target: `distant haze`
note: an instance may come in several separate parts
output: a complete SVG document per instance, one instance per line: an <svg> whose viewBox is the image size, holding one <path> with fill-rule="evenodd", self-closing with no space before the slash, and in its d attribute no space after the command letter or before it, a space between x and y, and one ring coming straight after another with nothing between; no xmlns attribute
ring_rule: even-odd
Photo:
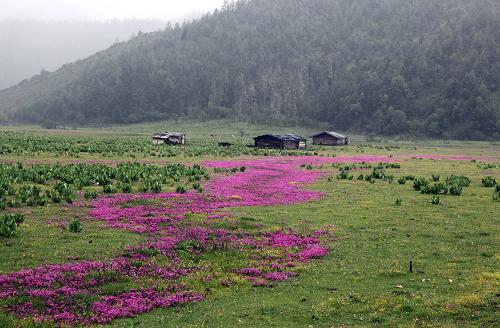
<svg viewBox="0 0 500 328"><path fill-rule="evenodd" d="M58 21L65 20L98 20L103 21L113 19L125 19L129 18L170 20L194 13L203 13L214 9L222 5L223 0L106 0L14 0L0 0L0 20L5 19L23 19L54 20Z"/></svg>
<svg viewBox="0 0 500 328"><path fill-rule="evenodd" d="M14 85L38 73L42 70L54 71L63 65L89 56L112 45L114 42L127 40L139 31L150 32L162 29L170 22L176 22L197 17L222 6L224 0L64 0L0 0L0 90Z"/></svg>

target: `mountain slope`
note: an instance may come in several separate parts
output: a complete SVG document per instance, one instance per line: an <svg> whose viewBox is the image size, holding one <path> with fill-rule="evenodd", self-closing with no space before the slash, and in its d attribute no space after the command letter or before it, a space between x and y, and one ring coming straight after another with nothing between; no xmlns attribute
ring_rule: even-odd
<svg viewBox="0 0 500 328"><path fill-rule="evenodd" d="M420 0L254 0L242 1L188 24L173 27L161 32L145 34L52 73L46 73L15 87L0 92L0 111L7 113L10 120L40 123L47 120L70 123L135 122L175 117L218 118L227 117L241 120L311 124L316 121L329 122L338 129L381 134L413 133L427 136L477 139L500 138L500 37L496 31L500 30L500 8L495 0Z"/></svg>

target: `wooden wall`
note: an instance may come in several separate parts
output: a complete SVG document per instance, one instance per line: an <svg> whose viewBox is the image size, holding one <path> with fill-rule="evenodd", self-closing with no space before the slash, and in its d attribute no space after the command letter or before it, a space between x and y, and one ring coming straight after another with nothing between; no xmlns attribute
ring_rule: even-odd
<svg viewBox="0 0 500 328"><path fill-rule="evenodd" d="M313 138L313 144L318 145L328 145L335 146L344 145L348 144L348 138L337 138L332 136L328 134L323 134Z"/></svg>

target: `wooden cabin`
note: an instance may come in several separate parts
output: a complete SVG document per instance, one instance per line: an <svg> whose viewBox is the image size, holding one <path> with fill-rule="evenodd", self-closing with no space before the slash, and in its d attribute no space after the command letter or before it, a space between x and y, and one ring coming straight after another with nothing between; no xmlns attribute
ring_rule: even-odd
<svg viewBox="0 0 500 328"><path fill-rule="evenodd" d="M161 133L157 133L152 136L152 140L153 144L158 145L162 144L173 145L184 145L185 143L185 134L173 132L159 132Z"/></svg>
<svg viewBox="0 0 500 328"><path fill-rule="evenodd" d="M340 146L349 144L349 139L347 136L334 132L327 131L323 131L312 136L314 146L315 145Z"/></svg>
<svg viewBox="0 0 500 328"><path fill-rule="evenodd" d="M282 134L284 135L276 134L268 134L260 136L254 138L255 142L255 147L260 148L288 149L302 149L306 148L307 139L297 135L293 134Z"/></svg>

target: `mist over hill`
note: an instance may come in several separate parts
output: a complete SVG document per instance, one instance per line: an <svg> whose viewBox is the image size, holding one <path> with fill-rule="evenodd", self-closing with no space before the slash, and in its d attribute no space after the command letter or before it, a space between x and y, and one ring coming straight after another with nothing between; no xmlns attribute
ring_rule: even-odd
<svg viewBox="0 0 500 328"><path fill-rule="evenodd" d="M128 40L139 31L149 32L163 29L167 23L161 20L145 20L130 19L126 20L114 20L105 22L93 21L73 21L47 22L35 20L0 20L0 73L0 90L14 85L41 72L42 70L53 71L65 64L76 60L85 58L109 47L115 42Z"/></svg>
<svg viewBox="0 0 500 328"><path fill-rule="evenodd" d="M143 33L127 42L118 43L86 59L69 64L52 73L43 72L16 86L0 92L0 110L3 121L41 123L49 121L70 124L131 123L176 118L214 119L223 118L254 122L272 122L303 125L327 122L337 129L385 135L406 134L459 139L500 139L500 8L497 0L253 0L224 5L223 9L188 23L171 26L160 32Z"/></svg>

